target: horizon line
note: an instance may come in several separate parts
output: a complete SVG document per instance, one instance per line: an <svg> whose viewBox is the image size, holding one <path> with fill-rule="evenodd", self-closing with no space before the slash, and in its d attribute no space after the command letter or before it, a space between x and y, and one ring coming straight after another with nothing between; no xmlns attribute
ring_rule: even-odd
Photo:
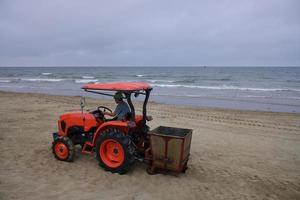
<svg viewBox="0 0 300 200"><path fill-rule="evenodd" d="M201 68L218 67L300 67L300 65L282 66L278 65L274 66L270 65L232 65L234 66L226 65L173 65L139 65L131 65L133 66L128 65L122 66L124 65L112 65L108 66L102 65L63 65L45 66L42 65L38 66L0 66L0 68L19 67L34 67L38 68L47 67L96 67L94 68L99 67L133 67L137 68L150 67L188 67L193 67L197 68L197 67Z"/></svg>

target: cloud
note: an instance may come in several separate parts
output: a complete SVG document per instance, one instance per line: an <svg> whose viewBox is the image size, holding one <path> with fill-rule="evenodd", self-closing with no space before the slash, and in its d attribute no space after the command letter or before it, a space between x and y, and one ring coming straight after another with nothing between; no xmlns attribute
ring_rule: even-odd
<svg viewBox="0 0 300 200"><path fill-rule="evenodd" d="M106 1L54 0L50 1L42 0L29 0L25 1L9 0L1 0L0 5L0 66L17 66L82 65L119 66L170 65L187 65L191 66L204 65L300 65L300 32L299 13L300 3L296 0L255 0L195 1L175 1L125 0Z"/></svg>

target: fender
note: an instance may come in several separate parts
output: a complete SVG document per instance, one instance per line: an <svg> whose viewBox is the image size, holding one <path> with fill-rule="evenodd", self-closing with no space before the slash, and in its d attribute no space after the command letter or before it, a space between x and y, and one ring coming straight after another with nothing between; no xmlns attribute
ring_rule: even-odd
<svg viewBox="0 0 300 200"><path fill-rule="evenodd" d="M92 144L94 147L97 138L103 131L109 128L116 128L120 130L126 134L127 134L129 130L128 123L129 122L119 121L110 121L106 122L100 125L96 131L94 135Z"/></svg>

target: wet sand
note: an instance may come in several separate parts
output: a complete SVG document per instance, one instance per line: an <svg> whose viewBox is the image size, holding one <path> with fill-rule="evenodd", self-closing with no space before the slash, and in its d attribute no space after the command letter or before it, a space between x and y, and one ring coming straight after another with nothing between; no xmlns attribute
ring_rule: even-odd
<svg viewBox="0 0 300 200"><path fill-rule="evenodd" d="M52 138L51 133L57 130L57 120L60 114L67 111L79 109L79 97L69 97L22 93L0 92L0 199L94 199L168 199L172 200L177 199L300 199L300 114L248 111L190 107L167 105L150 102L148 110L154 119L149 125L152 129L160 125L173 126L194 129L193 135L190 160L185 174L159 174L151 176L146 173L146 165L138 163L125 175L112 174L100 168L94 156L81 154L79 146L76 150L76 155L74 163L58 162L52 154L51 148ZM88 108L94 108L98 105L103 105L114 108L115 104L111 101L88 98L87 102Z"/></svg>

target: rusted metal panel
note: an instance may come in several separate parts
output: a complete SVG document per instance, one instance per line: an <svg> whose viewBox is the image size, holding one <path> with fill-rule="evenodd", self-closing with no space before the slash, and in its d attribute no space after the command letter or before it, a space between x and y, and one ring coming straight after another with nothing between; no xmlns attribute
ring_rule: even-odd
<svg viewBox="0 0 300 200"><path fill-rule="evenodd" d="M176 170L180 167L181 145L183 142L183 140L181 139L174 138L169 140L168 139L168 143L167 158L168 158L170 162L168 163L167 164L166 168L172 170Z"/></svg>
<svg viewBox="0 0 300 200"><path fill-rule="evenodd" d="M163 138L158 136L153 136L152 138L151 136L152 152L153 160L153 164L159 167L161 167L163 168L165 164L164 157L165 159L165 142Z"/></svg>
<svg viewBox="0 0 300 200"><path fill-rule="evenodd" d="M184 146L184 150L183 157L184 159L188 157L190 153L190 149L191 145L192 134L188 134L185 139Z"/></svg>
<svg viewBox="0 0 300 200"><path fill-rule="evenodd" d="M151 158L152 162L151 163L151 169L153 170L157 168L180 172L185 171L188 160L190 152L192 133L192 129L185 129L172 127L160 126L155 129L149 132L150 136L151 152L152 157Z"/></svg>

